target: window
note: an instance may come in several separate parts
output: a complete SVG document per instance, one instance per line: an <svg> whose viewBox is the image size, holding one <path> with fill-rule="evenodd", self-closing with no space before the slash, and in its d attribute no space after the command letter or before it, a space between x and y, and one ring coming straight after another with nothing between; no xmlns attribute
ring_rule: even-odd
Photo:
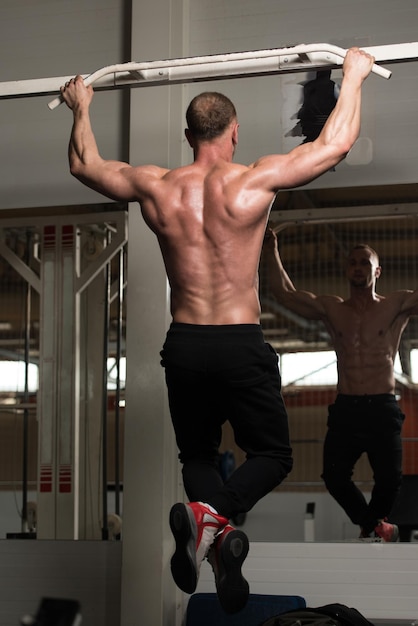
<svg viewBox="0 0 418 626"><path fill-rule="evenodd" d="M411 377L412 382L414 383L418 383L418 349L416 348L410 350L410 355Z"/></svg>
<svg viewBox="0 0 418 626"><path fill-rule="evenodd" d="M24 361L0 361L0 392L25 392L25 372L26 366ZM39 368L37 364L29 363L28 368L28 392L37 392L39 385Z"/></svg>
<svg viewBox="0 0 418 626"><path fill-rule="evenodd" d="M21 393L25 391L25 372L26 366L24 361L0 361L0 393ZM39 387L39 366L34 363L29 363L28 368L28 391L34 393L38 391ZM108 384L107 388L111 391L116 390L117 376L116 358L110 357L107 362L108 364ZM120 359L119 377L120 375L120 388L125 389L126 369L126 357Z"/></svg>
<svg viewBox="0 0 418 626"><path fill-rule="evenodd" d="M280 367L282 379L282 386L292 385L303 386L319 386L336 385L338 376L336 355L334 351L322 351L318 352L305 352L285 353L280 356ZM413 382L418 382L418 348L411 350L411 373ZM394 365L395 373L401 374L402 370L399 355L397 354Z"/></svg>
<svg viewBox="0 0 418 626"><path fill-rule="evenodd" d="M336 385L337 381L337 375L336 356L334 351L322 351L320 352L308 352L286 353L281 355L280 360L280 366L283 386L292 385L304 386L321 385Z"/></svg>
<svg viewBox="0 0 418 626"><path fill-rule="evenodd" d="M108 390L116 390L117 386L117 361L115 357L110 357L107 361L108 378L107 385ZM121 357L119 364L119 368L120 388L123 389L125 388L126 374L126 357Z"/></svg>

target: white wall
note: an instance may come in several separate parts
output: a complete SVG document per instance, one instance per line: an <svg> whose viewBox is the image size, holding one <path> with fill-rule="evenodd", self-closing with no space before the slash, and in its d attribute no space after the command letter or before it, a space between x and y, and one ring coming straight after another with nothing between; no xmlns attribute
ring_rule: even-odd
<svg viewBox="0 0 418 626"><path fill-rule="evenodd" d="M243 566L243 572L250 584L251 592L255 594L298 595L305 599L307 606L316 607L327 604L338 602L357 609L371 621L384 620L387 626L396 626L402 623L406 626L416 624L418 613L416 590L418 575L417 545L404 544L356 543L313 543L309 544L291 543L250 543L249 554ZM206 561L202 568L197 592L214 593L215 589L212 570Z"/></svg>
<svg viewBox="0 0 418 626"><path fill-rule="evenodd" d="M257 49L277 48L306 43L325 42L345 48L352 46L373 46L417 41L418 5L407 0L394 3L387 0L322 0L313 2L309 0L263 0L258 2L235 0L216 2L209 0L194 0L190 4L189 52L190 56ZM374 75L369 78L364 87L362 137L371 138L373 145L373 161L363 166L338 165L337 171L327 173L308 187L337 187L416 182L418 166L416 146L418 127L415 111L418 97L417 63L387 66L394 72L389 82ZM297 112L301 90L300 83L312 77L307 73L254 78L206 83L204 88L212 87L229 95L236 104L240 121L240 142L236 157L238 161L249 163L264 154L287 151L302 140L285 135L297 122L290 116ZM202 85L194 85L191 91L193 95L202 90ZM337 83L341 77L341 72L335 71L332 76Z"/></svg>
<svg viewBox="0 0 418 626"><path fill-rule="evenodd" d="M105 65L124 61L124 0L36 0L14 0L0 3L0 82L90 73ZM52 96L0 101L0 209L69 205L88 202L107 202L104 198L82 186L69 175L67 162L67 148L72 119L70 112L64 104L53 112L46 107ZM122 148L121 92L97 94L94 105L94 122L104 154L109 157L120 157Z"/></svg>
<svg viewBox="0 0 418 626"><path fill-rule="evenodd" d="M264 0L260 2L194 0L186 4L190 26L185 37L187 56L277 47L302 43L325 42L347 47L351 45L370 46L415 41L418 7L408 0L396 2L373 0L323 0L313 3L309 0L289 1ZM0 67L0 81L18 80L89 73L101 67L126 60L124 50L129 34L124 32L124 0L93 0L87 4L79 0L45 0L35 3L28 0L17 0L0 4L0 58L7 59ZM64 105L52 113L46 106L51 96L0 101L0 170L2 174L0 209L103 201L102 197L84 188L69 176L66 159L66 147L72 118ZM374 160L366 166L350 166L345 163L310 186L368 185L415 182L417 169L415 104L417 97L416 62L392 66L393 75L390 82L372 75L365 86L363 136L372 139ZM241 123L241 137L237 159L250 162L262 154L287 150L300 141L285 135L296 124L292 116L300 105L301 82L309 78L307 73L281 76L219 81L204 84L227 92L236 101ZM121 92L97 93L93 107L95 128L105 157L120 157L122 150ZM146 47L139 61L165 57L163 31L150 28L156 43L154 55L148 57ZM189 94L202 90L201 83L184 90ZM334 80L339 80L341 72L334 72ZM141 0L134 2L142 9Z"/></svg>
<svg viewBox="0 0 418 626"><path fill-rule="evenodd" d="M0 541L0 626L17 626L24 615L34 615L39 605L41 598L46 597L77 600L80 604L83 626L118 626L120 609L120 594L119 589L121 558L121 542L79 541L49 541L17 540Z"/></svg>

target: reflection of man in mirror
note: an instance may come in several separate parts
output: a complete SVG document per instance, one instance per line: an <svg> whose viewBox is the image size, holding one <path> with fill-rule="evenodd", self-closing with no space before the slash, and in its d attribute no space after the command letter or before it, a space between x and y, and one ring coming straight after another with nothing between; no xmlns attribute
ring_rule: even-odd
<svg viewBox="0 0 418 626"><path fill-rule="evenodd" d="M296 289L283 266L279 253L276 234L269 230L266 236L265 251L269 266L271 290L278 302L293 312L307 319L323 321L330 335L337 357L338 374L337 395L335 402L329 407L328 428L324 445L322 477L330 493L343 508L353 523L361 526L360 538L374 537L387 542L398 541L399 533L397 526L387 521L399 492L402 478L402 454L401 431L404 418L395 396L394 362L402 333L411 315L418 315L418 291L400 290L383 297L375 292L376 282L381 273L378 255L370 246L363 244L356 245L349 254L346 272L350 287L350 296L346 300L336 295L318 295ZM369 504L352 479L354 466L363 453L367 454L374 476L374 484Z"/></svg>

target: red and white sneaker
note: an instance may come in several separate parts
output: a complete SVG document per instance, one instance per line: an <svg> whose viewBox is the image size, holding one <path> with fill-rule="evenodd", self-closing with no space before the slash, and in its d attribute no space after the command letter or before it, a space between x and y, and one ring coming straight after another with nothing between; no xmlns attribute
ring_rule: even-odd
<svg viewBox="0 0 418 626"><path fill-rule="evenodd" d="M219 532L209 550L207 558L212 567L215 577L215 582L219 601L224 611L229 614L236 613L245 607L247 603L249 595L249 584L243 576L241 571L241 567L249 551L249 542L245 533L228 524L224 529Z"/></svg>
<svg viewBox="0 0 418 626"><path fill-rule="evenodd" d="M228 524L228 519L213 512L209 505L199 502L187 503L178 503L173 506L170 512L170 527L176 542L176 548L171 560L171 569L174 581L179 588L186 593L191 594L195 591L199 576L201 564L206 556L211 545L214 541L216 534Z"/></svg>
<svg viewBox="0 0 418 626"><path fill-rule="evenodd" d="M399 530L397 525L389 523L385 520L380 521L377 525L374 530L376 536L380 537L384 542L397 542L399 538Z"/></svg>

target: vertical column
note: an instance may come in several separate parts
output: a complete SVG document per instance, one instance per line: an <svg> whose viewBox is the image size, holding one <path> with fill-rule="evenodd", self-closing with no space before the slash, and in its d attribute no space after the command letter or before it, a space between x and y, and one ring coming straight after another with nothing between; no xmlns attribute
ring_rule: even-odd
<svg viewBox="0 0 418 626"><path fill-rule="evenodd" d="M74 315L75 311L74 286L74 259L75 241L74 224L61 226L60 233L59 283L56 290L60 297L57 306L57 322L59 330L57 345L58 350L57 409L57 515L56 534L58 539L78 539L78 519L75 513L75 502L78 498L74 473L74 429L79 426L74 423L74 375Z"/></svg>
<svg viewBox="0 0 418 626"><path fill-rule="evenodd" d="M38 402L39 442L38 465L39 463L37 517L37 537L41 539L48 539L55 538L56 532L56 475L55 471L56 461L55 441L56 437L56 419L57 407L56 403L57 345L56 310L55 303L56 273L57 269L56 250L57 227L53 225L43 227L40 309L41 336L40 355L40 388Z"/></svg>
<svg viewBox="0 0 418 626"><path fill-rule="evenodd" d="M156 238L145 226L138 205L132 204L129 211L129 234L127 312L127 381L126 385L122 592L121 626L135 626L139 623L172 626L182 623L181 597L171 578L169 563L173 546L168 520L170 506L183 495L178 476L179 468L173 431L167 405L165 381L159 355L170 319L167 281ZM131 163L151 162L164 166L173 167L181 165L181 153L183 142L184 116L183 98L184 86L131 90ZM188 4L182 0L156 0L152 5L133 0L132 35L132 59L174 58L183 56L183 19Z"/></svg>
<svg viewBox="0 0 418 626"><path fill-rule="evenodd" d="M74 225L59 226L51 225L43 227L43 246L41 260L41 328L39 414L39 458L38 515L37 537L41 539L76 539L78 534L78 525L75 510L75 500L74 459L74 448L73 444L75 429L74 418L74 284Z"/></svg>
<svg viewBox="0 0 418 626"><path fill-rule="evenodd" d="M80 427L74 443L77 457L75 469L79 468L79 539L88 540L101 540L102 516L102 506L103 488L101 471L103 459L102 441L103 417L103 363L105 358L103 336L104 330L104 298L105 288L103 271L75 298L78 303L79 329L77 333L78 340L76 348L78 352L76 371L80 377L75 381L79 388L76 396L79 400L79 405L76 409L76 423L78 411Z"/></svg>

